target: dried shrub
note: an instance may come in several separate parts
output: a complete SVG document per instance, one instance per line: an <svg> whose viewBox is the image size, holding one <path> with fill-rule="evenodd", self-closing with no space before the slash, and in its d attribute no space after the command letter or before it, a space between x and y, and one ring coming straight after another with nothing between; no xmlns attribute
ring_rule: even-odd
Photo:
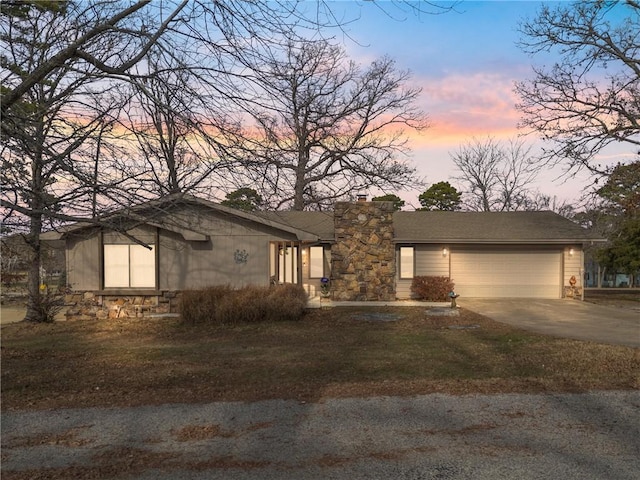
<svg viewBox="0 0 640 480"><path fill-rule="evenodd" d="M218 304L216 315L212 318L213 322L222 324L251 323L259 322L263 316L262 311L264 302L263 298L268 287L263 288L252 286L248 286L233 291Z"/></svg>
<svg viewBox="0 0 640 480"><path fill-rule="evenodd" d="M214 286L208 288L193 290L186 290L182 292L180 304L180 310L183 320L193 323L205 323L216 317L218 308L225 298L230 295L233 290L228 286Z"/></svg>
<svg viewBox="0 0 640 480"><path fill-rule="evenodd" d="M216 286L203 289L183 291L180 309L183 321L191 323L209 323L222 324L253 323L267 321L281 321L298 320L304 312L307 302L307 294L301 286L288 284L265 287L249 286L238 289L234 289L228 286Z"/></svg>
<svg viewBox="0 0 640 480"><path fill-rule="evenodd" d="M412 281L411 290L413 297L421 300L432 301L446 301L449 299L448 295L454 288L454 284L449 277L443 276L415 276Z"/></svg>
<svg viewBox="0 0 640 480"><path fill-rule="evenodd" d="M282 320L287 321L291 321L300 319L304 313L307 303L307 294L302 286L290 284L286 284L268 288L268 294L264 300L265 318L268 321Z"/></svg>
<svg viewBox="0 0 640 480"><path fill-rule="evenodd" d="M41 293L35 298L29 299L32 304L32 308L34 308L37 313L37 321L44 323L52 323L55 321L55 317L60 313L64 306L64 300L62 296L47 291L46 293Z"/></svg>

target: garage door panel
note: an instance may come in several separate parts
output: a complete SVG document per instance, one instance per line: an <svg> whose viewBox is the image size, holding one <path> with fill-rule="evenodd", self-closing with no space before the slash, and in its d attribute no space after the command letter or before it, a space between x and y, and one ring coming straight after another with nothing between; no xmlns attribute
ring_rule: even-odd
<svg viewBox="0 0 640 480"><path fill-rule="evenodd" d="M505 286L481 285L467 286L463 285L459 288L456 282L456 293L465 292L460 295L467 298L559 298L558 290L556 287L542 286L519 285Z"/></svg>
<svg viewBox="0 0 640 480"><path fill-rule="evenodd" d="M451 255L451 277L456 286L456 292L463 296L490 298L500 297L523 298L558 298L560 294L561 264L561 251L533 250L526 251L513 249L498 251L466 250L452 250Z"/></svg>

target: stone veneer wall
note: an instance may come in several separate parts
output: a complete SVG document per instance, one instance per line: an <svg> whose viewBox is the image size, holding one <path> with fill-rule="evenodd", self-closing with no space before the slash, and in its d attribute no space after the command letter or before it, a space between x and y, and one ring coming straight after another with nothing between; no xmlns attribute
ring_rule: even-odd
<svg viewBox="0 0 640 480"><path fill-rule="evenodd" d="M395 251L393 243L393 202L364 202L360 201L355 203L336 202L334 216L336 243L331 247L331 295L334 300L365 301L395 301Z"/></svg>
<svg viewBox="0 0 640 480"><path fill-rule="evenodd" d="M178 312L180 292L167 291L158 296L120 295L97 295L92 292L75 292L65 295L66 317L74 320L118 318L141 318Z"/></svg>

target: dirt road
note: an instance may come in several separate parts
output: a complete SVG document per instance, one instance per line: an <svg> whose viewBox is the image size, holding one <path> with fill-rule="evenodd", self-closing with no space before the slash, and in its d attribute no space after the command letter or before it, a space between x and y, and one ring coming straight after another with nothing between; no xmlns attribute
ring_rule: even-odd
<svg viewBox="0 0 640 480"><path fill-rule="evenodd" d="M62 410L41 412L10 412L2 414L2 480L35 478L202 479L424 479L619 479L636 479L640 468L640 392L596 392L587 394L523 395L518 394L454 396L436 394L412 397L382 397L359 399L340 399L308 404L292 401L267 401L252 403L217 403L198 405L166 405L131 408Z"/></svg>

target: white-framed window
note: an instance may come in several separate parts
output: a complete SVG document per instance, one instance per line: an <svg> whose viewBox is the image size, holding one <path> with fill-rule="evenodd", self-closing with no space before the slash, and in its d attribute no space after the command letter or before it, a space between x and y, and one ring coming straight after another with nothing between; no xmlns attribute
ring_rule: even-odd
<svg viewBox="0 0 640 480"><path fill-rule="evenodd" d="M401 279L410 279L414 277L414 246L401 246L399 249L399 271Z"/></svg>
<svg viewBox="0 0 640 480"><path fill-rule="evenodd" d="M104 268L104 288L155 288L155 246L150 244L150 249L140 245L116 244L105 244L103 252Z"/></svg>
<svg viewBox="0 0 640 480"><path fill-rule="evenodd" d="M320 278L324 277L324 248L321 246L309 246L309 278Z"/></svg>

